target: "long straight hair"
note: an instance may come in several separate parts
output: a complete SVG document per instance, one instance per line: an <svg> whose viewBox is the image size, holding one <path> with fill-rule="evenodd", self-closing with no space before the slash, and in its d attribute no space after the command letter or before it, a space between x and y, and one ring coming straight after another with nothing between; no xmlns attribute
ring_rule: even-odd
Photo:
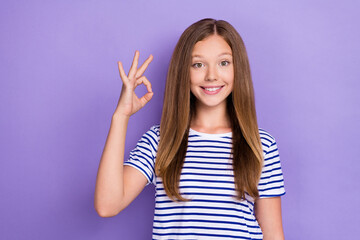
<svg viewBox="0 0 360 240"><path fill-rule="evenodd" d="M174 201L186 201L190 200L181 196L179 186L181 172L187 150L190 122L196 112L195 105L196 97L190 92L190 76L191 56L195 43L215 34L220 36L228 43L232 50L234 69L234 84L232 93L227 97L227 112L231 120L232 136L232 151L235 188L238 200L245 199L245 193L255 198L259 196L257 187L260 177L263 164L263 155L256 115L254 93L247 53L242 38L232 25L225 21L206 18L194 23L183 32L174 50L168 70L160 128L160 139L155 164L155 172L162 180L166 194Z"/></svg>

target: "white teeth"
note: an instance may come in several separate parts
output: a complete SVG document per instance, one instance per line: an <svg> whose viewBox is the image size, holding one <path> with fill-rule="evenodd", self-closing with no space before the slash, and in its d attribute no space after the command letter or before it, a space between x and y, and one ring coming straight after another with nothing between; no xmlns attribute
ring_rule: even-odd
<svg viewBox="0 0 360 240"><path fill-rule="evenodd" d="M216 88L205 88L205 90L210 91L215 91L221 88L222 87L218 87Z"/></svg>

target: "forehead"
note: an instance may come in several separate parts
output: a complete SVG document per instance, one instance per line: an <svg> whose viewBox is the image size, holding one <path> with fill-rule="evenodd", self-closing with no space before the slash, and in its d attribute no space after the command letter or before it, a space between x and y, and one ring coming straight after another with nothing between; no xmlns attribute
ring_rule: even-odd
<svg viewBox="0 0 360 240"><path fill-rule="evenodd" d="M192 53L192 57L211 57L218 56L221 54L227 54L232 55L232 51L230 46L228 44L221 36L217 35L212 35L202 40L197 42L194 47Z"/></svg>

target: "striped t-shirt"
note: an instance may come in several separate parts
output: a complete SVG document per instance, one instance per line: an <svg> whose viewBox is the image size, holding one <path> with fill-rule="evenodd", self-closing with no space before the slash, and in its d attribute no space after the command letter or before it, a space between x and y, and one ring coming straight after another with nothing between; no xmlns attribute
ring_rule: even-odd
<svg viewBox="0 0 360 240"><path fill-rule="evenodd" d="M254 214L254 201L248 194L246 200L239 201L234 197L236 196L232 164L231 151L232 133L211 134L203 133L190 129L188 141L188 147L180 178L180 194L191 201L185 202L174 202L166 195L161 178L154 174L154 168L160 133L160 125L154 125L145 133L131 152L128 160L123 164L132 166L139 170L148 180L148 184L153 183L156 188L152 239L204 239L208 240L217 239L263 239L262 232ZM279 155L275 139L263 129L259 129L264 155L264 165L258 187L260 198L280 196L285 194L284 184Z"/></svg>

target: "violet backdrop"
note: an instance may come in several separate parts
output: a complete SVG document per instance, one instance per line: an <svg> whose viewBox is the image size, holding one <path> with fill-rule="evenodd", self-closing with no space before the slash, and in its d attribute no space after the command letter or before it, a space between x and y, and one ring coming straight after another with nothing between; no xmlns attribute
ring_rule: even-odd
<svg viewBox="0 0 360 240"><path fill-rule="evenodd" d="M259 126L270 132L277 140L281 158L287 194L282 199L283 222L286 239L355 239L360 235L359 216L359 132L360 28L360 1L289 1L281 0L263 1L241 0L213 1L162 1L156 0L122 1L109 0L97 1L2 1L0 12L0 111L0 148L1 152L0 171L0 239L151 239L154 204L154 185L147 186L131 205L117 216L110 218L100 218L94 209L93 203L96 176L99 162L120 92L121 84L116 61L123 61L127 73L135 51L139 49L141 64L151 53L155 58L144 74L153 84L154 98L129 120L125 158L144 132L160 121L167 68L175 45L182 32L192 23L206 17L227 20L239 31L247 47L254 82ZM142 85L136 92L141 95L146 91Z"/></svg>

